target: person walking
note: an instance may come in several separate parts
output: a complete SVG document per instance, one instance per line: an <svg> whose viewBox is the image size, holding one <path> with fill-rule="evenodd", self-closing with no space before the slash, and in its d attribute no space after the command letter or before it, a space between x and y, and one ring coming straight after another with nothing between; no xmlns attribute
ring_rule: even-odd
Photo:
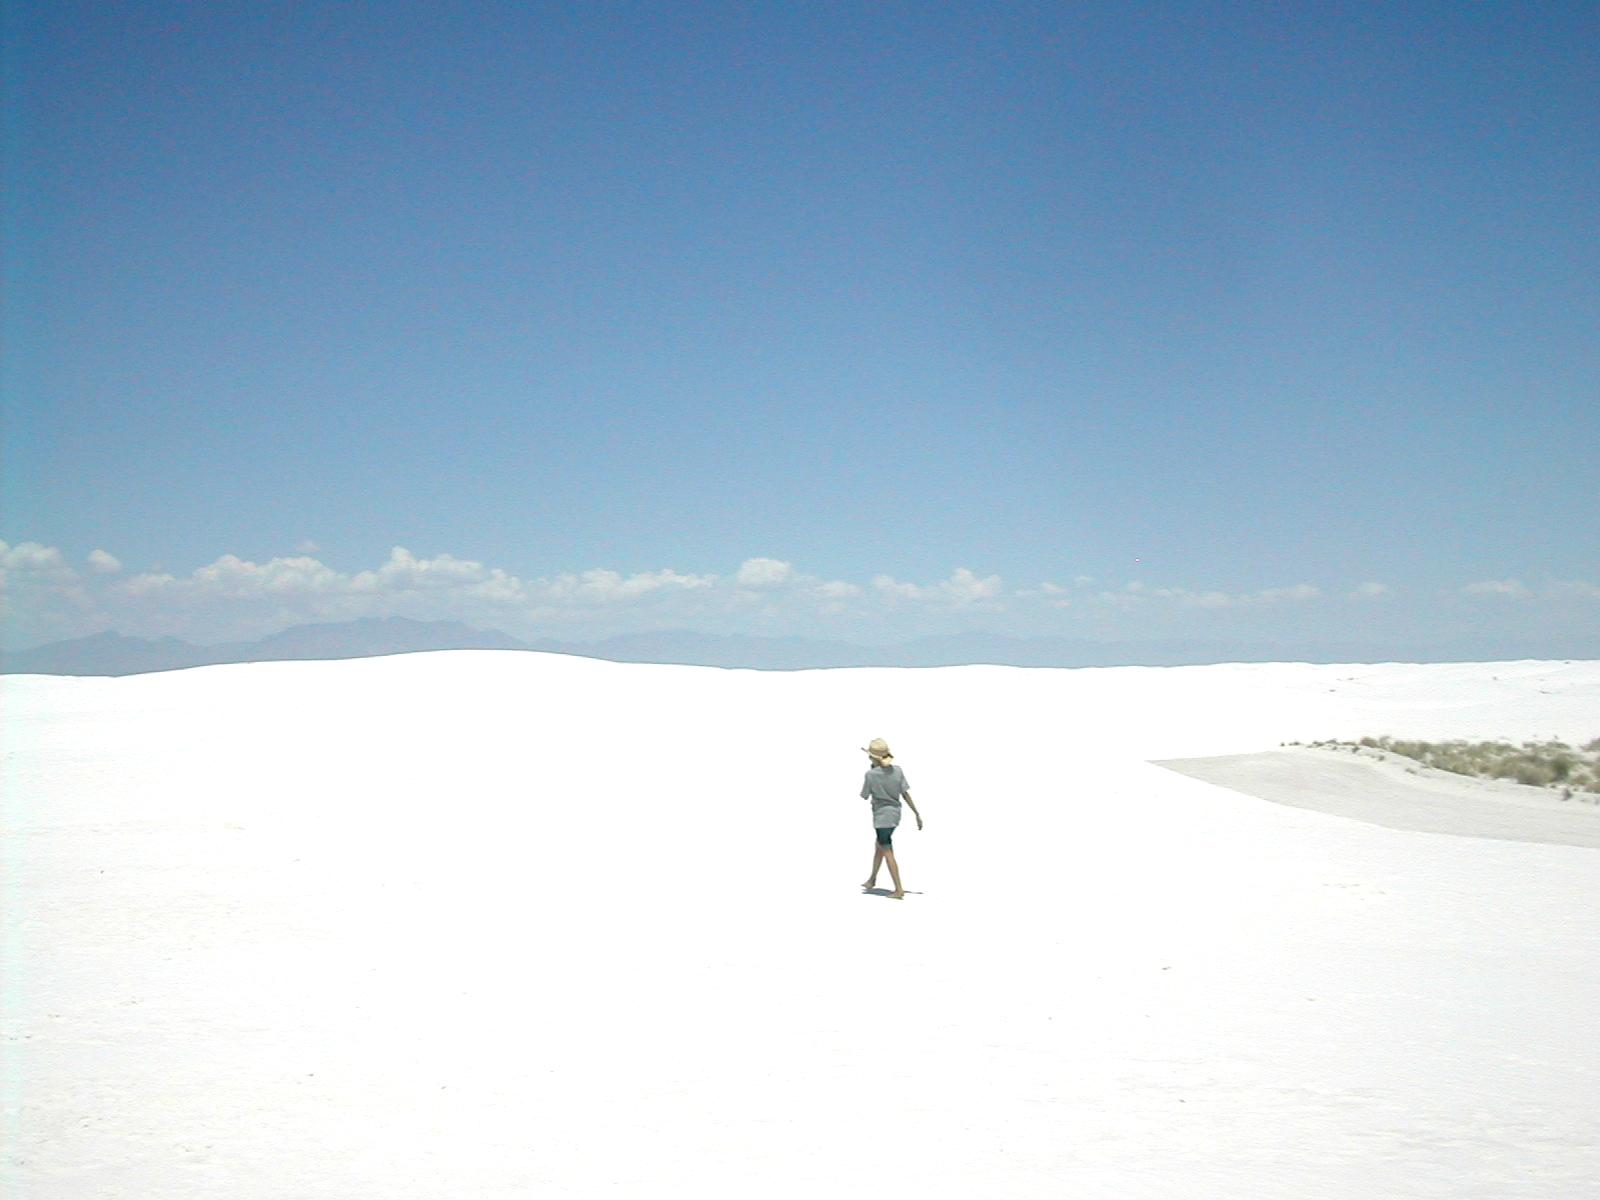
<svg viewBox="0 0 1600 1200"><path fill-rule="evenodd" d="M892 845L892 836L901 819L901 799L910 806L920 831L924 822L913 801L905 774L901 768L893 763L893 757L886 742L880 737L861 749L871 758L871 766L866 773L860 796L870 801L875 835L875 847L871 873L863 888L870 889L875 886L880 866L886 862L895 887L890 898L901 899L905 895Z"/></svg>

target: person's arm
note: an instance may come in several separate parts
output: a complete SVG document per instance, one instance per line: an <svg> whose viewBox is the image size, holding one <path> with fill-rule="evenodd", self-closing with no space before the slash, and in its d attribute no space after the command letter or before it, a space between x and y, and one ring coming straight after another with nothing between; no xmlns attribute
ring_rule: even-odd
<svg viewBox="0 0 1600 1200"><path fill-rule="evenodd" d="M923 828L923 821L913 801L910 791L905 789L902 793L902 797L905 802L911 809L916 818L919 830Z"/></svg>

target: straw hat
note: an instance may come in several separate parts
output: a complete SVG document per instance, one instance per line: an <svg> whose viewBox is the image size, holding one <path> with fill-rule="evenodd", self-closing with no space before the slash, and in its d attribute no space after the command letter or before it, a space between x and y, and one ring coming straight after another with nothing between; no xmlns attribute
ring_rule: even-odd
<svg viewBox="0 0 1600 1200"><path fill-rule="evenodd" d="M875 763L886 763L891 762L893 757L885 740L878 738L872 740L868 746L861 748L871 757Z"/></svg>

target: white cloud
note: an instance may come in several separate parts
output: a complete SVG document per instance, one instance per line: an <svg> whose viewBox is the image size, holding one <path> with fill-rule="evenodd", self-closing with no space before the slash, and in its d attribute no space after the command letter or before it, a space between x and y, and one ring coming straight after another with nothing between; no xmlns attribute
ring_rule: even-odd
<svg viewBox="0 0 1600 1200"><path fill-rule="evenodd" d="M351 587L358 592L390 593L433 588L448 588L481 580L487 575L482 564L444 554L428 559L418 559L406 548L397 546L392 549L388 560L377 570L358 573L351 582Z"/></svg>
<svg viewBox="0 0 1600 1200"><path fill-rule="evenodd" d="M892 640L981 616L1020 634L1082 630L1100 636L1137 636L1153 630L1198 632L1219 621L1269 620L1268 611L1317 602L1324 592L1309 583L1236 592L1128 582L1122 590L1085 588L1086 577L1044 582L1012 592L999 577L959 566L944 579L918 584L878 573L865 583L807 575L790 562L762 556L748 557L725 576L664 568L625 574L605 567L528 579L451 553L423 557L396 545L379 565L357 572L339 572L307 553L254 562L229 553L186 574L157 570L129 571L107 550L95 549L73 566L54 546L0 542L0 588L10 640L37 633L66 638L109 627L142 635L173 634L200 641L251 637L297 623L395 615L424 619L451 619L530 637L552 634L581 639L655 628L700 628L707 632L820 633ZM1600 585L1573 580L1542 585L1541 596L1600 599ZM1516 579L1469 584L1467 593L1518 598L1532 594ZM1339 595L1370 601L1393 594L1388 584L1369 582L1340 588Z"/></svg>
<svg viewBox="0 0 1600 1200"><path fill-rule="evenodd" d="M740 586L754 588L765 588L778 586L793 580L794 570L790 563L768 558L758 558L746 559L740 567L735 577Z"/></svg>
<svg viewBox="0 0 1600 1200"><path fill-rule="evenodd" d="M1215 609L1271 605L1287 602L1302 602L1320 598L1323 592L1308 583L1282 588L1264 589L1256 592L1231 594L1218 590L1197 591L1185 588L1162 587L1152 588L1139 581L1129 581L1123 593L1101 592L1098 598L1104 602L1121 608L1147 601L1166 601L1186 608Z"/></svg>
<svg viewBox="0 0 1600 1200"><path fill-rule="evenodd" d="M1242 598L1245 603L1273 604L1286 601L1295 602L1314 600L1322 596L1321 590L1312 585L1302 583L1284 588L1265 589Z"/></svg>
<svg viewBox="0 0 1600 1200"><path fill-rule="evenodd" d="M1233 597L1219 591L1198 592L1181 588L1162 588L1150 589L1139 583L1129 583L1128 592L1161 600L1169 600L1186 607L1207 608L1222 608L1245 602L1242 597Z"/></svg>
<svg viewBox="0 0 1600 1200"><path fill-rule="evenodd" d="M993 599L1001 593L1002 582L998 574L979 579L968 567L957 568L950 578L939 585L941 590L958 605L967 605Z"/></svg>
<svg viewBox="0 0 1600 1200"><path fill-rule="evenodd" d="M121 581L116 588L119 593L131 597L141 597L159 593L167 590L176 584L175 576L165 573L141 573Z"/></svg>
<svg viewBox="0 0 1600 1200"><path fill-rule="evenodd" d="M1509 579L1507 580L1493 580L1476 582L1465 586L1463 590L1466 594L1497 596L1512 598L1525 598L1531 593L1519 580Z"/></svg>
<svg viewBox="0 0 1600 1200"><path fill-rule="evenodd" d="M880 574L873 577L870 584L879 594L896 599L913 601L922 597L924 590L916 585L898 581L886 574Z"/></svg>
<svg viewBox="0 0 1600 1200"><path fill-rule="evenodd" d="M813 590L818 595L824 598L836 600L855 597L861 595L863 590L860 586L844 581L835 580L818 583Z"/></svg>
<svg viewBox="0 0 1600 1200"><path fill-rule="evenodd" d="M472 584L467 593L475 598L494 604L513 605L525 603L529 597L527 586L523 581L499 568L491 568L486 576Z"/></svg>
<svg viewBox="0 0 1600 1200"><path fill-rule="evenodd" d="M229 554L194 572L186 585L199 595L225 599L246 600L264 596L311 596L328 594L346 587L346 578L311 557L275 558L263 564L252 563Z"/></svg>
<svg viewBox="0 0 1600 1200"><path fill-rule="evenodd" d="M310 539L304 539L295 548L296 552L300 554L316 554L320 549L319 545Z"/></svg>
<svg viewBox="0 0 1600 1200"><path fill-rule="evenodd" d="M163 572L144 572L114 581L104 593L126 611L129 629L213 638L242 637L299 622L396 615L427 619L453 619L536 634L547 620L570 625L602 612L616 614L631 606L668 597L705 593L717 584L717 576L688 574L668 569L626 575L599 569L528 581L499 568L447 554L423 558L398 545L380 566L354 574L340 573L310 556L284 557L258 563L227 554L183 577ZM675 618L692 621L702 612L698 609Z"/></svg>
<svg viewBox="0 0 1600 1200"><path fill-rule="evenodd" d="M1600 599L1600 586L1586 581L1560 581L1551 585L1551 592L1558 595L1573 595L1593 599Z"/></svg>
<svg viewBox="0 0 1600 1200"><path fill-rule="evenodd" d="M1068 589L1047 580L1039 584L1038 588L1028 589L1020 589L1013 594L1019 599L1030 600L1042 598L1045 604L1053 608L1063 609L1070 607L1072 603Z"/></svg>
<svg viewBox="0 0 1600 1200"><path fill-rule="evenodd" d="M980 579L970 569L963 567L955 570L949 578L934 585L923 586L897 580L886 574L876 575L871 582L873 588L881 595L897 601L922 602L932 601L962 607L991 601L1001 593L1002 581L998 574Z"/></svg>
<svg viewBox="0 0 1600 1200"><path fill-rule="evenodd" d="M14 545L0 540L0 614L6 621L8 638L20 635L25 641L78 635L103 623L96 598L84 584L84 579L68 562L59 549L31 541Z"/></svg>
<svg viewBox="0 0 1600 1200"><path fill-rule="evenodd" d="M229 554L181 579L165 573L144 573L122 581L118 591L132 598L163 594L195 600L246 602L269 599L305 602L341 602L334 616L356 611L377 612L396 602L422 600L437 606L457 599L499 606L563 605L594 606L621 604L660 592L703 589L714 585L717 577L662 570L625 577L614 571L598 569L528 582L499 568L445 554L423 559L397 545L381 567L345 576L311 557L276 558L259 565Z"/></svg>
<svg viewBox="0 0 1600 1200"><path fill-rule="evenodd" d="M27 542L12 546L0 540L0 568L8 572L43 574L55 573L64 570L70 572L70 568L60 551L53 547L47 547L35 542Z"/></svg>
<svg viewBox="0 0 1600 1200"><path fill-rule="evenodd" d="M1042 590L1046 596L1050 606L1059 609L1064 609L1073 606L1073 600L1066 590L1052 584L1045 584Z"/></svg>
<svg viewBox="0 0 1600 1200"><path fill-rule="evenodd" d="M591 569L578 574L563 574L550 581L540 581L533 590L540 599L553 602L584 603L608 605L635 599L658 592L708 589L717 582L717 576L684 574L667 569L624 577L617 572L604 569Z"/></svg>

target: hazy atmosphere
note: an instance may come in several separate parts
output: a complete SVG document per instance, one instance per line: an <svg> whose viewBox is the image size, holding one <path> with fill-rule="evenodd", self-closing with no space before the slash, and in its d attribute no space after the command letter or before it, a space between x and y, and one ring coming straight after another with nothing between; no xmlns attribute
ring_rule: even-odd
<svg viewBox="0 0 1600 1200"><path fill-rule="evenodd" d="M882 644L971 631L1027 638L1212 640L1288 657L1334 640L1379 657L1600 655L1600 528L1592 505L1600 413L1596 13L1591 5L821 5L124 5L22 2L5 7L4 647L11 650L106 631L207 643L256 638L299 624L393 615L574 642L663 629Z"/></svg>

